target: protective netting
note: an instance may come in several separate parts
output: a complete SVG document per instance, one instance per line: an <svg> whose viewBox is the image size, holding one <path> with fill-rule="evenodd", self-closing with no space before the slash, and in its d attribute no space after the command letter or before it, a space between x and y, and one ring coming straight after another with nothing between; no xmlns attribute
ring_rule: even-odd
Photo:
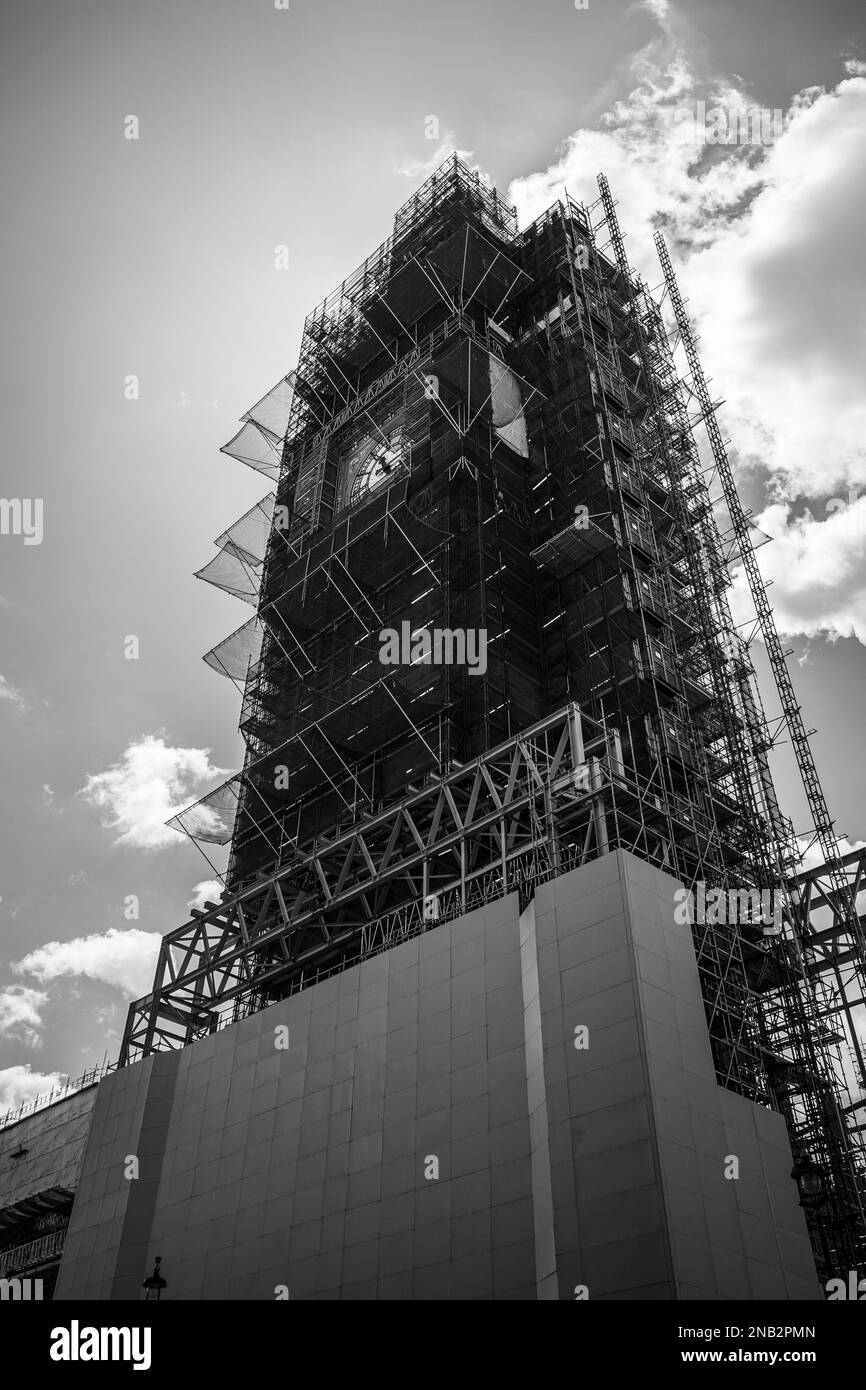
<svg viewBox="0 0 866 1390"><path fill-rule="evenodd" d="M513 261L469 224L465 224L444 241L427 253L428 261L445 285L459 285L464 305L476 299L494 317L510 297L529 285L529 277Z"/></svg>
<svg viewBox="0 0 866 1390"><path fill-rule="evenodd" d="M275 481L279 478L282 449L282 440L252 423L246 422L236 436L221 448L222 452L254 469Z"/></svg>
<svg viewBox="0 0 866 1390"><path fill-rule="evenodd" d="M245 413L242 419L252 422L280 439L285 438L293 396L296 374L293 370L286 378L280 380L273 388Z"/></svg>
<svg viewBox="0 0 866 1390"><path fill-rule="evenodd" d="M529 457L526 423L519 381L498 357L490 353L489 361L492 419L495 432L503 442L523 457Z"/></svg>
<svg viewBox="0 0 866 1390"><path fill-rule="evenodd" d="M254 606L258 604L258 595L262 566L253 562L233 545L230 541L207 565L195 573L195 577L202 579Z"/></svg>
<svg viewBox="0 0 866 1390"><path fill-rule="evenodd" d="M204 656L204 661L219 674L223 675L235 681L243 681L246 677L249 666L258 663L261 652L263 631L260 619L256 616L249 620L219 643Z"/></svg>
<svg viewBox="0 0 866 1390"><path fill-rule="evenodd" d="M272 525L276 497L274 492L270 492L252 507L237 521L216 539L215 544L221 548L230 546L258 566L263 562Z"/></svg>
<svg viewBox="0 0 866 1390"><path fill-rule="evenodd" d="M218 554L195 575L252 605L257 606L263 564L274 519L275 493L271 491L217 538ZM281 380L242 416L241 430L220 450L275 480L279 479L284 440L288 426L296 376L294 371ZM237 774L200 800L173 816L166 824L200 841L221 845L231 842L240 800L242 774ZM204 661L219 673L237 681L245 680L250 664L259 661L263 631L257 614L205 654Z"/></svg>
<svg viewBox="0 0 866 1390"><path fill-rule="evenodd" d="M284 443L294 391L296 374L293 370L242 416L242 428L220 451L276 481L279 477Z"/></svg>
<svg viewBox="0 0 866 1390"><path fill-rule="evenodd" d="M240 798L242 775L237 774L196 802L183 810L165 823L169 826L185 833L195 840L220 845L228 844L232 836Z"/></svg>

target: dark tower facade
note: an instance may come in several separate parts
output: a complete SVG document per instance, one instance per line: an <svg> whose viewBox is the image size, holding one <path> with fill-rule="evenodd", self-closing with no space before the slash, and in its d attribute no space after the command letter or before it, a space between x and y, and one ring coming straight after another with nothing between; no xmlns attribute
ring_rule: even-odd
<svg viewBox="0 0 866 1390"><path fill-rule="evenodd" d="M537 392L506 361L505 345L513 340L517 296L530 281L514 260L515 214L456 163L432 180L396 217L394 237L306 321L278 502L287 527L273 536L264 568L260 612L266 616L262 655L247 684L242 722L251 760L233 843L229 882L234 885L275 862L275 817L293 846L384 807L433 775L470 761L555 708L539 643L543 606L535 585L533 493L525 410ZM486 634L486 669L423 660L390 668L380 661L380 632L409 624L409 634L435 629ZM283 765L285 790L273 791Z"/></svg>
<svg viewBox="0 0 866 1390"><path fill-rule="evenodd" d="M689 398L678 379L660 308L626 264L607 183L592 210L565 198L521 232L512 209L455 157L397 212L392 237L306 319L297 370L251 411L226 451L270 476L274 491L219 539L220 555L201 574L256 606L255 616L207 658L242 686L246 764L237 777L176 820L198 843L231 843L224 897L166 939L153 994L131 1008L124 1059L186 1044L443 921L514 891L525 907L542 884L617 849L670 873L688 889L695 951L717 1084L784 1115L796 1160L820 1168L826 1194L808 1217L822 1268L854 1267L863 1244L862 1159L844 1091L851 1067L822 1021L830 1010L820 959L807 952L793 831L777 806L768 757L772 745L749 653L728 609L729 565L740 553L727 537L689 425ZM399 659L383 662L383 633L400 635ZM452 659L433 659L438 631Z"/></svg>

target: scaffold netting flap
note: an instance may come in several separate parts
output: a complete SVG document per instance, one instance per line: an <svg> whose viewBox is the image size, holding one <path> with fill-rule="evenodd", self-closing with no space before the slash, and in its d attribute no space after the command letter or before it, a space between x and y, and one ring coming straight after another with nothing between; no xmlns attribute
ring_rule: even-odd
<svg viewBox="0 0 866 1390"><path fill-rule="evenodd" d="M498 357L490 353L489 360L491 395L492 422L497 436L511 448L525 458L529 458L526 424L519 380Z"/></svg>
<svg viewBox="0 0 866 1390"><path fill-rule="evenodd" d="M239 432L220 450L275 481L279 478L282 449L282 440L253 423L245 422Z"/></svg>
<svg viewBox="0 0 866 1390"><path fill-rule="evenodd" d="M195 577L202 579L254 606L258 604L258 590L261 573L261 565L256 565L229 543L205 566L195 573Z"/></svg>
<svg viewBox="0 0 866 1390"><path fill-rule="evenodd" d="M241 417L243 423L237 434L221 448L222 452L253 468L275 481L279 478L285 436L287 432L296 376L293 370L276 385Z"/></svg>
<svg viewBox="0 0 866 1390"><path fill-rule="evenodd" d="M256 616L249 620L204 655L204 661L217 673L236 681L243 681L246 677L249 666L258 662L261 652L263 631L260 619Z"/></svg>
<svg viewBox="0 0 866 1390"><path fill-rule="evenodd" d="M273 388L245 413L242 418L255 424L281 439L285 437L294 391L295 372L291 372L287 377L280 380Z"/></svg>
<svg viewBox="0 0 866 1390"><path fill-rule="evenodd" d="M230 546L258 566L263 562L272 525L276 497L274 492L270 492L252 507L237 521L216 539L215 544L222 549Z"/></svg>
<svg viewBox="0 0 866 1390"><path fill-rule="evenodd" d="M232 837L240 796L241 774L237 774L197 802L183 810L166 822L169 827L184 832L193 840L222 845L228 843Z"/></svg>

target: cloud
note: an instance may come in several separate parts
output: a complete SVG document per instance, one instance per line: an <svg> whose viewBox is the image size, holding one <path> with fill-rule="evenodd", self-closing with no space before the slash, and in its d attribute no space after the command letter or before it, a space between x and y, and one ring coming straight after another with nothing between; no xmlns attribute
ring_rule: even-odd
<svg viewBox="0 0 866 1390"><path fill-rule="evenodd" d="M16 973L34 975L42 984L64 977L84 977L102 982L119 989L127 998L136 998L148 992L151 986L161 938L160 933L133 928L124 930L109 928L106 932L73 939L67 942L53 941L36 948L11 967Z"/></svg>
<svg viewBox="0 0 866 1390"><path fill-rule="evenodd" d="M820 520L807 511L795 518L787 504L772 504L756 518L758 526L775 539L760 551L761 570L765 580L772 584L771 597L778 629L785 634L827 638L854 637L866 646L866 495L846 505L842 499L829 499L830 509L826 520ZM748 619L748 599L742 572L736 573L733 606L740 621Z"/></svg>
<svg viewBox="0 0 866 1390"><path fill-rule="evenodd" d="M642 0L642 6L659 21L665 20L669 13L670 7L669 0Z"/></svg>
<svg viewBox="0 0 866 1390"><path fill-rule="evenodd" d="M866 405L861 388L866 366L866 279L862 274L862 246L866 233L866 78L843 80L833 93L809 94L792 107L783 135L765 154L760 170L764 182L746 211L721 229L711 244L691 258L684 273L702 321L705 356L726 398L724 422L735 440L742 464L769 472L775 497L790 500L801 494L826 496L843 484L866 483Z"/></svg>
<svg viewBox="0 0 866 1390"><path fill-rule="evenodd" d="M223 891L223 884L215 880L204 880L193 886L193 897L187 904L187 908L196 908L200 910L204 910L206 900L219 902Z"/></svg>
<svg viewBox="0 0 866 1390"><path fill-rule="evenodd" d="M30 706L22 692L0 675L0 701L6 701L11 703L19 712L23 713L29 710Z"/></svg>
<svg viewBox="0 0 866 1390"><path fill-rule="evenodd" d="M632 59L634 86L626 99L612 103L594 127L572 132L547 169L514 181L509 192L523 226L565 191L588 205L597 201L596 172L608 175L631 262L651 285L658 285L661 273L651 240L655 228L665 230L684 296L701 333L701 355L714 398L725 397L720 419L738 478L759 490L759 506L815 498L810 521L800 526L793 510L769 513L781 540L761 551L761 566L777 580L773 595L787 632L853 634L866 641L866 542L854 534L854 517L827 516L826 500L866 483L866 277L862 272L862 247L866 239L866 64L850 58L835 89L809 88L793 96L776 137L766 145L703 145L696 137L696 102L740 114L757 104L732 77L701 73L679 37L683 31L676 9L660 0L644 0L663 32Z"/></svg>
<svg viewBox="0 0 866 1390"><path fill-rule="evenodd" d="M431 176L445 160L456 154L470 168L478 172L485 183L492 184L490 177L478 164L473 162L474 151L461 149L457 146L455 132L446 130L441 136L439 144L427 159L404 159L394 167L394 173L413 180L425 180Z"/></svg>
<svg viewBox="0 0 866 1390"><path fill-rule="evenodd" d="M65 1084L68 1079L66 1074L58 1072L41 1073L32 1071L29 1064L13 1065L0 1071L0 1112L9 1109L16 1109L19 1105L31 1103L40 1095L44 1095Z"/></svg>
<svg viewBox="0 0 866 1390"><path fill-rule="evenodd" d="M801 869L808 870L817 868L824 864L825 857L820 845L813 839L806 837L798 837L797 843L802 856ZM843 836L836 840L838 854L843 857L855 850L863 848L866 842L859 840L851 841Z"/></svg>
<svg viewBox="0 0 866 1390"><path fill-rule="evenodd" d="M15 1039L35 1048L41 1046L42 1009L48 1001L48 994L25 986L12 984L0 990L0 1036Z"/></svg>
<svg viewBox="0 0 866 1390"><path fill-rule="evenodd" d="M121 831L114 843L147 849L156 849L184 842L177 832L165 826L166 820L188 805L204 792L206 785L227 774L227 770L210 765L210 749L168 748L162 735L145 735L130 744L120 759L105 772L89 775L79 794L103 812L102 823L106 828Z"/></svg>
<svg viewBox="0 0 866 1390"><path fill-rule="evenodd" d="M119 1006L115 1004L108 1004L96 1010L93 1019L94 1025L106 1042L119 1042L121 1036L114 1024L119 1021Z"/></svg>

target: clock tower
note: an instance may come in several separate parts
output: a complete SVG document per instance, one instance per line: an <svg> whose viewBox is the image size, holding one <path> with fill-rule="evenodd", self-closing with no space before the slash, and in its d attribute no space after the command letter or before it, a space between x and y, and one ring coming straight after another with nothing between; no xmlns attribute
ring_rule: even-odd
<svg viewBox="0 0 866 1390"><path fill-rule="evenodd" d="M809 1218L824 1268L859 1264L864 1230L856 1154L843 1122L863 1105L844 1101L827 996L794 940L805 940L811 897L801 895L793 830L777 804L768 756L776 736L764 717L748 642L732 619L729 566L749 557L749 528L731 479L722 490L732 529L723 537L660 307L628 266L609 188L601 176L599 202L587 208L566 195L523 230L493 189L454 157L397 212L391 237L306 318L297 369L251 409L225 451L268 476L273 490L223 535L203 576L253 605L255 615L205 659L243 685L243 770L173 821L197 841L231 845L224 891L163 940L152 993L130 1007L123 1060L198 1041L273 1005L301 1038L306 1009L323 1027L311 1041L304 1095L336 1108L336 1068L356 1068L359 1135L390 1134L382 1097L396 1074L420 1099L430 1077L456 1100L458 1075L493 1105L505 1052L517 1065L526 1141L544 1111L538 1091L549 1056L550 1135L542 1118L527 1175L532 1184L561 1136L561 1171L573 1164L576 1187L607 1178L607 1161L570 1152L609 1102L611 1144L623 1145L620 1108L635 1105L630 1147L642 1146L658 1074L657 1133L677 1149L691 1133L700 1162L722 1151L722 1120L755 1134L752 1113L782 1112L792 1141L772 1203L795 1175L821 1199ZM707 393L666 251L659 252L700 401ZM845 924L819 930L822 941L861 930L844 881L828 895ZM269 1027L263 1024L249 1084L277 1088ZM655 1285L662 1275L634 1276L630 1245L615 1240L618 1289ZM668 1118L682 1092L717 1135ZM622 1081L624 1028L639 1092L608 1101ZM731 471L707 396L705 413L718 474ZM752 589L771 655L777 642L762 586ZM480 943L480 930L508 934L510 986L496 945ZM464 1026L466 975L479 1000L470 1042ZM550 1222L550 1186L535 1193L535 1221ZM609 1202L609 1221L628 1209L631 1188ZM738 1201L717 1164L717 1201ZM592 1051L575 1042L592 1007ZM804 760L804 785L818 803L817 773ZM360 994L379 996L361 1030ZM688 1067L697 1055L703 1091L690 1089ZM442 1109L443 1145L458 1137ZM690 1233L697 1189L682 1210Z"/></svg>
<svg viewBox="0 0 866 1390"><path fill-rule="evenodd" d="M515 214L464 165L452 159L397 213L393 237L306 319L276 500L288 524L271 531L260 586L261 654L247 681L242 725L248 752L233 843L228 886L235 887L336 827L371 814L433 777L466 762L536 720L544 710L544 661L536 640L541 616L531 553L536 541L526 413L541 397L509 361L517 333L518 306L529 279L514 260ZM406 624L414 634L433 629L453 635L454 660L382 665L379 634ZM486 670L472 673L459 655L479 646L486 643Z"/></svg>

